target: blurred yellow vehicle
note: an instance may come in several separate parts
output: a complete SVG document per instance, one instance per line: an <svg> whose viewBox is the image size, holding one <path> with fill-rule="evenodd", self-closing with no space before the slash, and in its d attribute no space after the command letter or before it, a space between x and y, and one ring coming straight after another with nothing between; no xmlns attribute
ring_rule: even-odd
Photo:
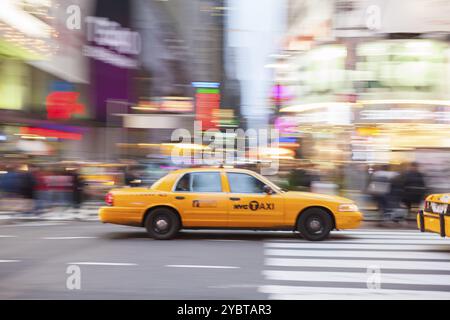
<svg viewBox="0 0 450 320"><path fill-rule="evenodd" d="M301 192L284 191L262 176L252 171L241 169L207 168L193 168L173 171L156 182L149 188L120 188L111 190L106 197L107 206L100 208L99 215L101 222L145 227L150 236L156 239L169 239L174 237L180 229L193 229L208 228L223 229L236 228L247 229L286 230L298 231L306 239L315 241L327 238L331 230L357 228L362 220L362 216L357 207L351 200L335 196Z"/></svg>
<svg viewBox="0 0 450 320"><path fill-rule="evenodd" d="M425 203L424 209L419 211L417 218L418 228L423 232L428 231L438 233L443 237L450 236L450 192L445 194L436 194L430 195L426 198Z"/></svg>
<svg viewBox="0 0 450 320"><path fill-rule="evenodd" d="M86 164L80 165L80 178L82 179L84 186L84 190L85 196L91 199L102 199L109 189L115 186L120 186L124 185L124 171L127 165L121 164L99 163L88 163Z"/></svg>

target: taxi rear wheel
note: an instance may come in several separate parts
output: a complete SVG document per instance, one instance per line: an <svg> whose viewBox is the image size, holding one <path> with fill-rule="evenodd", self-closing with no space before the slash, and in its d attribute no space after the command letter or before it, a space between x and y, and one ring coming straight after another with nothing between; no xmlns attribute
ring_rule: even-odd
<svg viewBox="0 0 450 320"><path fill-rule="evenodd" d="M297 223L297 229L304 238L311 241L320 241L326 239L333 227L333 222L331 217L329 213L324 210L320 208L311 208L304 211L300 216Z"/></svg>
<svg viewBox="0 0 450 320"><path fill-rule="evenodd" d="M159 240L167 240L173 238L177 234L180 229L181 225L180 221L178 217L174 212L169 209L163 208L157 208L150 213L147 218L145 222L145 226L148 233L152 238Z"/></svg>

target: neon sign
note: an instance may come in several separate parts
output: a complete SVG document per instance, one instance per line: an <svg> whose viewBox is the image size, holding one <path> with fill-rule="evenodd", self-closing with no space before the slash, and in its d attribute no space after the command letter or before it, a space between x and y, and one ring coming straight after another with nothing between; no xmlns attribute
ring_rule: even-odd
<svg viewBox="0 0 450 320"><path fill-rule="evenodd" d="M20 134L27 135L33 135L45 137L50 138L56 138L68 140L80 140L82 139L82 135L78 133L68 132L64 131L32 127L21 127L20 130Z"/></svg>
<svg viewBox="0 0 450 320"><path fill-rule="evenodd" d="M212 120L214 120L214 114L220 107L220 90L215 88L197 88L195 98L196 96L196 120L202 121L202 125L205 130L212 128L216 128L216 123Z"/></svg>
<svg viewBox="0 0 450 320"><path fill-rule="evenodd" d="M48 95L46 101L47 114L47 118L51 120L66 120L70 119L73 115L78 114L84 114L85 109L84 105L77 102L78 98L80 94L77 92L56 91L58 92L53 92Z"/></svg>

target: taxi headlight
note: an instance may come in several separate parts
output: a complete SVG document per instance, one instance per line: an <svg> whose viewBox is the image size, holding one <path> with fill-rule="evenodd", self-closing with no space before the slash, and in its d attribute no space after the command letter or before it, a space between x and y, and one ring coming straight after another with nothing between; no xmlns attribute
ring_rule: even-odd
<svg viewBox="0 0 450 320"><path fill-rule="evenodd" d="M358 208L357 205L353 204L341 204L340 206L339 204L338 211L341 212L358 212Z"/></svg>

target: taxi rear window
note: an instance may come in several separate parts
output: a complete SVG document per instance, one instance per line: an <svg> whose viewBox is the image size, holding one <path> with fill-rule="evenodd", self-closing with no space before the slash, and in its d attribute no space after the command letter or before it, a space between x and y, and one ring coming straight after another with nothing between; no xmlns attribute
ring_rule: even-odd
<svg viewBox="0 0 450 320"><path fill-rule="evenodd" d="M183 176L178 182L176 186L175 191L180 192L222 192L221 178L219 172L198 172L194 173L188 173Z"/></svg>

